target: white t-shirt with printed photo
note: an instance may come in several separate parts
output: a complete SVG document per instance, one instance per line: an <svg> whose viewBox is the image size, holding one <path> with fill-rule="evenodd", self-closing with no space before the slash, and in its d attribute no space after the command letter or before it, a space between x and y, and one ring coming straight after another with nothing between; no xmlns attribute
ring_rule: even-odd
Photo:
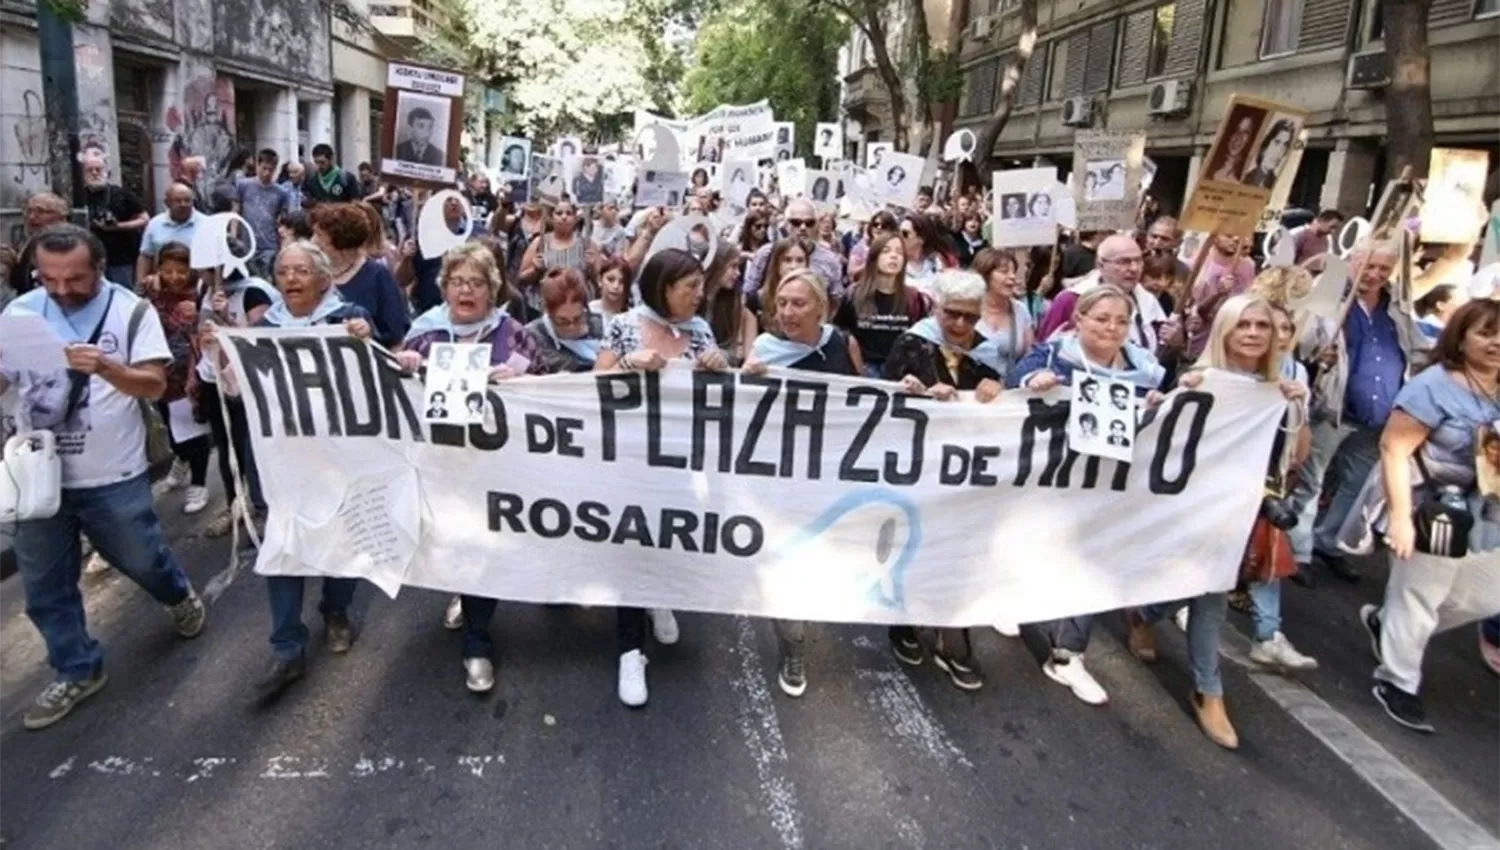
<svg viewBox="0 0 1500 850"><path fill-rule="evenodd" d="M119 483L147 472L146 428L136 398L123 393L102 377L92 376L88 388L71 416L66 415L69 382L66 371L53 375L9 376L18 385L6 395L9 416L13 416L21 431L47 427L56 434L64 489L84 489ZM122 351L126 343L130 317L140 298L129 289L108 283L114 294L103 322L97 345L105 357L137 366L149 363L170 363L172 358L158 314L148 304L128 352ZM40 286L13 301L5 311L10 314L29 313L42 315L67 344L86 343L94 327L72 327Z"/></svg>

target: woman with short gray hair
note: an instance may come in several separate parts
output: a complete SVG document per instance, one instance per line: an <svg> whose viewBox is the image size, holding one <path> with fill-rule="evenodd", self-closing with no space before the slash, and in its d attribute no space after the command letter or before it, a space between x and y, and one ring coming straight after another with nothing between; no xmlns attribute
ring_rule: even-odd
<svg viewBox="0 0 1500 850"><path fill-rule="evenodd" d="M987 403L1000 395L1002 378L996 352L985 349L990 341L977 330L986 293L985 279L969 271L947 270L933 278L930 287L937 303L932 315L917 322L899 338L884 364L884 378L901 382L904 391L945 401L955 400L961 391L974 391L976 401ZM984 682L973 653L968 629L938 629L932 661L949 676L957 688L977 691ZM896 657L912 667L923 663L925 650L915 627L894 625L888 632Z"/></svg>

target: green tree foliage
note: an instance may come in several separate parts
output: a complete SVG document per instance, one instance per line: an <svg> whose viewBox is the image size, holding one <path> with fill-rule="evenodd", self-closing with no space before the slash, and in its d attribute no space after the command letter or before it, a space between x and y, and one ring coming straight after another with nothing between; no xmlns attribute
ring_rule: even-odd
<svg viewBox="0 0 1500 850"><path fill-rule="evenodd" d="M815 122L835 120L838 114L838 50L848 33L846 21L827 7L802 0L747 0L712 11L699 28L691 60L682 81L681 100L684 114L698 114L721 104L740 104L769 99L778 120L796 122L798 154L810 155Z"/></svg>

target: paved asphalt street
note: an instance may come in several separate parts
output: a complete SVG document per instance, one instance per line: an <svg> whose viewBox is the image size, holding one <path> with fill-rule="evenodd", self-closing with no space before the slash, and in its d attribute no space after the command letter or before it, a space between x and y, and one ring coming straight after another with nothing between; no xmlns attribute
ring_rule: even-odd
<svg viewBox="0 0 1500 850"><path fill-rule="evenodd" d="M0 582L0 839L8 850L160 850L457 847L554 848L1362 848L1500 847L1500 686L1479 660L1472 627L1441 637L1428 652L1426 698L1437 736L1416 736L1388 722L1369 695L1371 654L1354 615L1360 602L1378 600L1384 576L1374 567L1359 586L1325 578L1314 590L1287 587L1287 630L1300 648L1319 657L1323 668L1293 682L1225 661L1227 701L1243 745L1237 754L1218 750L1193 725L1182 634L1161 628L1162 661L1148 668L1127 655L1121 618L1107 617L1089 652L1090 667L1112 695L1108 707L1090 708L1041 675L1038 643L977 634L988 685L979 694L962 694L933 668L903 669L887 650L882 628L825 626L812 631L807 696L789 700L775 687L775 643L769 623L719 616L681 614L682 642L651 652L649 707L631 712L616 701L613 617L609 611L502 605L494 626L503 651L496 690L482 699L464 691L457 635L441 628L442 596L413 590L393 602L364 585L355 604L361 638L345 658L314 651L307 679L270 708L253 705L249 688L268 660L268 614L262 582L246 570L211 605L207 632L194 642L176 639L165 615L128 581L112 574L87 585L91 629L105 642L110 684L59 725L41 732L23 732L19 717L49 674L16 577ZM204 540L178 512L180 494L161 501L177 550L201 589L227 564L227 542ZM316 643L321 627L308 602Z"/></svg>

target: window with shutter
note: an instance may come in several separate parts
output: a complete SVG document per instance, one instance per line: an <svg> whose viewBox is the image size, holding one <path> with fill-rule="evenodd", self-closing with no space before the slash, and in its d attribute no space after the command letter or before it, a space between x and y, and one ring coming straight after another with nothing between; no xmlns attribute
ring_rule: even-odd
<svg viewBox="0 0 1500 850"><path fill-rule="evenodd" d="M1120 58L1116 76L1116 85L1120 87L1140 85L1145 81L1147 73L1148 53L1152 53L1153 39L1153 30L1155 26L1156 10L1146 9L1128 16L1125 23L1125 32L1120 52Z"/></svg>
<svg viewBox="0 0 1500 850"><path fill-rule="evenodd" d="M1109 91L1111 73L1113 68L1118 19L1111 19L1095 25L1090 29L1088 41L1088 55L1084 83L1084 94L1094 94Z"/></svg>
<svg viewBox="0 0 1500 850"><path fill-rule="evenodd" d="M1049 57L1048 52L1049 45L1037 44L1024 70L1017 97L1016 104L1023 107L1041 104Z"/></svg>
<svg viewBox="0 0 1500 850"><path fill-rule="evenodd" d="M1264 59L1290 54L1297 50L1303 10L1303 0L1267 0L1264 13L1260 57Z"/></svg>
<svg viewBox="0 0 1500 850"><path fill-rule="evenodd" d="M1474 13L1476 17L1485 17L1489 16L1500 15L1500 0L1476 0Z"/></svg>
<svg viewBox="0 0 1500 850"><path fill-rule="evenodd" d="M999 60L992 58L969 68L965 73L965 94L963 115L967 117L989 113L993 108L996 84L996 76Z"/></svg>
<svg viewBox="0 0 1500 850"><path fill-rule="evenodd" d="M1433 0L1429 12L1429 24L1444 24L1468 20L1474 13L1480 13L1479 8L1487 4L1481 0L1477 3L1466 0ZM1497 4L1492 0L1487 5L1491 6L1491 12Z"/></svg>
<svg viewBox="0 0 1500 850"><path fill-rule="evenodd" d="M1192 74L1199 69L1207 12L1205 0L1179 0L1174 5L1174 12L1171 27L1172 34L1161 76L1174 76Z"/></svg>
<svg viewBox="0 0 1500 850"><path fill-rule="evenodd" d="M1305 0L1300 29L1296 44L1296 50L1307 51L1336 46L1344 42L1352 7L1350 0Z"/></svg>
<svg viewBox="0 0 1500 850"><path fill-rule="evenodd" d="M1089 31L1085 29L1076 32L1067 39L1066 56L1066 66L1064 76L1063 97L1073 97L1081 95L1085 92L1085 80L1089 51Z"/></svg>

